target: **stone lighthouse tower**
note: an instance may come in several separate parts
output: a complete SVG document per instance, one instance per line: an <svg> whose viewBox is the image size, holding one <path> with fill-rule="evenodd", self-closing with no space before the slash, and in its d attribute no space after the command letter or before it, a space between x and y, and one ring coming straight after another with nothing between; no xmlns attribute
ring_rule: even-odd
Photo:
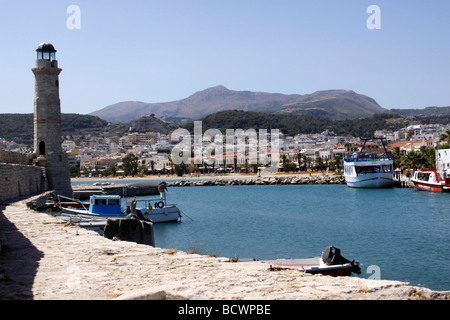
<svg viewBox="0 0 450 320"><path fill-rule="evenodd" d="M62 149L61 116L59 93L59 81L58 77L61 71L55 58L56 51L52 44L45 42L39 45L37 49L37 59L35 63L35 68L32 69L35 77L34 123L34 152L38 158L38 163L44 166L49 190L53 190L58 194L68 196L72 196L72 191L70 179L70 173L66 154Z"/></svg>

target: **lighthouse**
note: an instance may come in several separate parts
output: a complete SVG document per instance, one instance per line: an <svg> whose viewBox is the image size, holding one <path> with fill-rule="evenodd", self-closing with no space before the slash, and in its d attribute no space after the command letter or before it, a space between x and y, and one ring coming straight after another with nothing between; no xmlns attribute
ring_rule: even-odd
<svg viewBox="0 0 450 320"><path fill-rule="evenodd" d="M53 190L58 194L68 196L72 196L72 191L70 179L70 172L66 155L62 148L61 113L59 93L59 75L62 69L58 68L58 62L56 59L56 51L53 45L47 42L42 42L36 50L37 54L35 66L32 70L35 77L34 121L34 152L37 157L39 164L45 167L45 173L47 181L47 186L49 190Z"/></svg>

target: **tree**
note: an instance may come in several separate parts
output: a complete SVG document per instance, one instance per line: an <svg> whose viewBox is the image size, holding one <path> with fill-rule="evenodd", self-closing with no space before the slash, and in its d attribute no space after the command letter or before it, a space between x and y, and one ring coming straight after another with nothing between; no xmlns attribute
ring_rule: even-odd
<svg viewBox="0 0 450 320"><path fill-rule="evenodd" d="M79 177L80 175L80 169L79 165L75 166L71 166L70 168L70 171L71 177Z"/></svg>
<svg viewBox="0 0 450 320"><path fill-rule="evenodd" d="M446 129L440 136L440 141L444 141L444 143L443 145L439 145L438 149L445 149L450 148L450 129Z"/></svg>
<svg viewBox="0 0 450 320"><path fill-rule="evenodd" d="M139 169L138 176L141 177L145 176L147 173L147 169L145 165L142 165Z"/></svg>
<svg viewBox="0 0 450 320"><path fill-rule="evenodd" d="M422 166L424 168L433 168L435 167L436 159L436 152L434 148L427 148L426 146L422 146L420 149L420 158L419 162Z"/></svg>
<svg viewBox="0 0 450 320"><path fill-rule="evenodd" d="M345 144L344 146L347 152L347 156L350 157L351 152L350 152L352 145L352 143L345 143Z"/></svg>
<svg viewBox="0 0 450 320"><path fill-rule="evenodd" d="M401 153L400 146L399 148L398 146L394 148L394 167L396 168L400 167L400 163Z"/></svg>
<svg viewBox="0 0 450 320"><path fill-rule="evenodd" d="M410 153L402 155L401 159L400 160L400 165L405 168L405 167L412 168L415 172L416 170L416 169L420 163L420 159L421 157L420 153L415 151L411 151Z"/></svg>
<svg viewBox="0 0 450 320"><path fill-rule="evenodd" d="M328 159L325 157L319 156L316 160L316 169L320 170L324 170L328 165Z"/></svg>
<svg viewBox="0 0 450 320"><path fill-rule="evenodd" d="M112 164L109 169L110 169L111 174L114 176L116 176L117 172L117 164Z"/></svg>
<svg viewBox="0 0 450 320"><path fill-rule="evenodd" d="M138 173L138 157L131 153L129 154L123 158L123 163L122 168L124 171L126 176L127 175L134 175Z"/></svg>
<svg viewBox="0 0 450 320"><path fill-rule="evenodd" d="M186 164L183 163L185 162L181 162L181 164L173 164L174 171L177 176L182 176L187 172L187 168Z"/></svg>
<svg viewBox="0 0 450 320"><path fill-rule="evenodd" d="M301 153L299 153L296 155L299 167L299 170L301 171L303 167L305 172L306 170L306 156Z"/></svg>
<svg viewBox="0 0 450 320"><path fill-rule="evenodd" d="M446 143L450 143L450 129L446 129L440 136L440 141L445 141Z"/></svg>
<svg viewBox="0 0 450 320"><path fill-rule="evenodd" d="M150 161L150 165L152 173L154 173L154 170L155 162L156 161L152 160Z"/></svg>
<svg viewBox="0 0 450 320"><path fill-rule="evenodd" d="M257 162L256 164L254 163L250 165L253 167L253 172L256 173L257 173L259 165Z"/></svg>
<svg viewBox="0 0 450 320"><path fill-rule="evenodd" d="M341 168L343 163L342 159L340 155L335 155L333 164L336 170L339 172Z"/></svg>
<svg viewBox="0 0 450 320"><path fill-rule="evenodd" d="M311 157L306 156L304 159L305 163L306 163L308 168L311 168L311 164L313 160Z"/></svg>

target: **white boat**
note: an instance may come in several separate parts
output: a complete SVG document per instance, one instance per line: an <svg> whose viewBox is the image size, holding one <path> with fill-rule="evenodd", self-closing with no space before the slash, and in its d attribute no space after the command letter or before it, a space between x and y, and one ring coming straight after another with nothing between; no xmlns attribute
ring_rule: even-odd
<svg viewBox="0 0 450 320"><path fill-rule="evenodd" d="M352 156L344 159L344 175L346 182L349 187L360 188L387 188L393 186L393 157L388 155L382 138L372 138L375 139L381 139L385 153L384 155L379 155L371 153L365 153L364 148L367 141L372 139L363 139L364 143L361 152L353 153Z"/></svg>
<svg viewBox="0 0 450 320"><path fill-rule="evenodd" d="M105 226L107 222L107 218L103 217L94 217L86 216L75 214L70 214L62 212L57 217L65 221L69 224L76 224L80 226L81 227L90 229L98 232L102 234Z"/></svg>
<svg viewBox="0 0 450 320"><path fill-rule="evenodd" d="M137 218L143 218L154 223L178 221L181 217L180 209L175 204L169 205L165 201L159 200L154 203L154 208L150 203L155 199L134 199L129 202L117 195L91 195L88 207L82 204L82 208L62 207L63 216L79 222L95 222L96 224L103 219L105 223L108 218L124 218L133 213Z"/></svg>

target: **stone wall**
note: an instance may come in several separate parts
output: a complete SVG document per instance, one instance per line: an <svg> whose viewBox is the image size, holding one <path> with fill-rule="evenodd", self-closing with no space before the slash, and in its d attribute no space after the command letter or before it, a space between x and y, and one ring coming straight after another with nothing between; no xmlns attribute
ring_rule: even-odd
<svg viewBox="0 0 450 320"><path fill-rule="evenodd" d="M26 165L30 164L30 163L32 159L32 154L26 154L0 149L0 163L4 163L19 164Z"/></svg>
<svg viewBox="0 0 450 320"><path fill-rule="evenodd" d="M6 163L0 163L0 201L8 200L27 195L30 195L38 193L42 191L42 171L41 167L18 164Z"/></svg>

